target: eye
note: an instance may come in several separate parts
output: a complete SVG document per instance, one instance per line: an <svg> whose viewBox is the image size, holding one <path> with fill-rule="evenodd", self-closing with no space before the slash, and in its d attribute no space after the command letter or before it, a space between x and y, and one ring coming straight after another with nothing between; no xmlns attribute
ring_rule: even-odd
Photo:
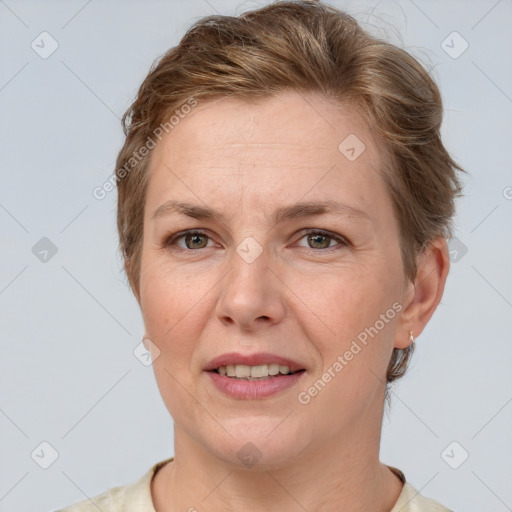
<svg viewBox="0 0 512 512"><path fill-rule="evenodd" d="M166 240L165 245L168 246L173 246L175 245L181 249L186 250L191 250L202 249L206 247L208 242L207 240L209 237L206 233L196 230L192 230L190 231L186 231L175 235ZM180 239L183 239L185 246L183 246L177 243Z"/></svg>
<svg viewBox="0 0 512 512"><path fill-rule="evenodd" d="M333 233L323 230L316 229L306 230L300 240L307 239L308 248L314 252L320 251L329 252L324 249L334 249L340 246L346 246L350 244L342 237ZM198 230L188 230L171 236L165 240L165 247L176 247L181 250L189 251L207 248L210 237L205 232Z"/></svg>
<svg viewBox="0 0 512 512"><path fill-rule="evenodd" d="M340 246L347 246L348 242L343 238L330 232L322 230L308 230L305 234L301 239L306 238L310 248L316 251L317 250L329 249L333 247ZM338 242L337 244L331 245L331 242Z"/></svg>

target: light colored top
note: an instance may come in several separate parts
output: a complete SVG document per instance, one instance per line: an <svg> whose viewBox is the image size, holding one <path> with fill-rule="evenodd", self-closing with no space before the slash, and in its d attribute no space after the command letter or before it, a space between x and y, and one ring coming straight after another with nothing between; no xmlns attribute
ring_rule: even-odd
<svg viewBox="0 0 512 512"><path fill-rule="evenodd" d="M95 497L81 501L56 512L98 512L99 509L103 512L155 512L151 492L151 482L154 474L163 466L174 459L170 458L152 466L149 471L134 483L122 486L114 487ZM412 485L405 481L405 477L401 471L395 468L388 466L401 480L404 484L399 498L390 512L453 512L447 508L433 500L422 496Z"/></svg>

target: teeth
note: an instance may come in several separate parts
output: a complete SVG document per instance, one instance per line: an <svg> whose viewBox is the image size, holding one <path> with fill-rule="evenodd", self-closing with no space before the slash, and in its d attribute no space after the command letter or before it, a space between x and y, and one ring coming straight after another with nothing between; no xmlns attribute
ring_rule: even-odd
<svg viewBox="0 0 512 512"><path fill-rule="evenodd" d="M268 365L265 364L263 365L254 366L250 367L250 376L253 377L267 377L269 373L268 370Z"/></svg>
<svg viewBox="0 0 512 512"><path fill-rule="evenodd" d="M270 364L265 364L253 366L243 365L234 365L220 366L217 370L220 375L242 379L253 380L262 379L277 375L280 373L286 375L291 373L289 366L272 363Z"/></svg>
<svg viewBox="0 0 512 512"><path fill-rule="evenodd" d="M279 368L281 367L277 364L271 364L269 365L268 366L268 371L269 375L277 375L279 372Z"/></svg>
<svg viewBox="0 0 512 512"><path fill-rule="evenodd" d="M243 378L250 377L251 375L251 367L246 365L236 365L235 368L235 374L237 378Z"/></svg>

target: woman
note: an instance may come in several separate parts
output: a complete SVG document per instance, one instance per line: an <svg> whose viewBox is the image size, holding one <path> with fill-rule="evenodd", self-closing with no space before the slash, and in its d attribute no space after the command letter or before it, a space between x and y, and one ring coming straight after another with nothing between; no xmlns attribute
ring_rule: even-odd
<svg viewBox="0 0 512 512"><path fill-rule="evenodd" d="M439 91L423 67L403 50L366 34L350 16L318 1L277 2L237 17L215 16L201 20L151 70L124 118L126 140L117 160L118 226L127 275L142 312L146 331L143 342L150 352L160 393L175 423L175 457L158 463L134 484L114 488L97 497L66 508L65 512L92 511L154 512L239 510L444 511L449 509L419 494L400 471L378 461L382 418L389 383L403 375L417 338L441 301L449 266L446 238L450 236L455 197L462 192L456 171L463 171L448 154L440 139L442 105Z"/></svg>

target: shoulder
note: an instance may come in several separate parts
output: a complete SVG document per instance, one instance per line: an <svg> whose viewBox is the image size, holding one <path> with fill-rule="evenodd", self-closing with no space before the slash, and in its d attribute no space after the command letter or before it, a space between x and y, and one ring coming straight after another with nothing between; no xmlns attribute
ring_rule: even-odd
<svg viewBox="0 0 512 512"><path fill-rule="evenodd" d="M147 512L154 512L154 509L151 494L151 480L156 471L173 459L171 458L153 465L142 477L135 482L127 485L113 487L99 495L75 503L55 512L98 512L99 509L102 512L136 512L143 509Z"/></svg>
<svg viewBox="0 0 512 512"><path fill-rule="evenodd" d="M403 484L402 490L391 512L452 512L452 511L434 500L421 495L411 484L407 482L404 473L395 467L387 466L402 482Z"/></svg>
<svg viewBox="0 0 512 512"><path fill-rule="evenodd" d="M130 486L126 485L126 486L113 487L101 494L94 497L77 502L57 511L58 512L91 512L100 510L103 512L121 512L123 509L125 501L126 491Z"/></svg>
<svg viewBox="0 0 512 512"><path fill-rule="evenodd" d="M391 511L392 512L453 512L451 510L438 502L430 498L428 498L422 495L409 483L405 482L401 493L396 504Z"/></svg>

